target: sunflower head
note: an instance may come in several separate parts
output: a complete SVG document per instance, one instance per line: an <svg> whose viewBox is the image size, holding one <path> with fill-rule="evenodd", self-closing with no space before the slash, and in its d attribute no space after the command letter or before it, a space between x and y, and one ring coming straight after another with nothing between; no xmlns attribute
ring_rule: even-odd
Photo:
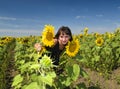
<svg viewBox="0 0 120 89"><path fill-rule="evenodd" d="M79 34L79 37L82 38L83 38L83 34Z"/></svg>
<svg viewBox="0 0 120 89"><path fill-rule="evenodd" d="M49 68L53 66L53 63L51 59L49 59L51 58L46 55L44 55L40 61L40 63L42 67L46 67Z"/></svg>
<svg viewBox="0 0 120 89"><path fill-rule="evenodd" d="M88 28L86 26L84 29L84 35L87 36L88 34Z"/></svg>
<svg viewBox="0 0 120 89"><path fill-rule="evenodd" d="M100 33L96 32L95 35L95 37L100 37Z"/></svg>
<svg viewBox="0 0 120 89"><path fill-rule="evenodd" d="M54 27L51 25L45 25L44 30L43 28L42 39L42 43L46 46L47 46L51 47L54 43Z"/></svg>
<svg viewBox="0 0 120 89"><path fill-rule="evenodd" d="M2 41L0 41L0 45L1 47L4 46L4 42Z"/></svg>
<svg viewBox="0 0 120 89"><path fill-rule="evenodd" d="M67 46L66 47L66 52L70 57L74 57L78 52L80 47L78 39L74 39L71 41L69 41Z"/></svg>
<svg viewBox="0 0 120 89"><path fill-rule="evenodd" d="M110 39L114 37L114 34L113 33L109 33L108 36L109 40Z"/></svg>
<svg viewBox="0 0 120 89"><path fill-rule="evenodd" d="M104 41L100 36L99 38L97 38L95 42L97 44L95 45L101 46L102 46L102 45Z"/></svg>

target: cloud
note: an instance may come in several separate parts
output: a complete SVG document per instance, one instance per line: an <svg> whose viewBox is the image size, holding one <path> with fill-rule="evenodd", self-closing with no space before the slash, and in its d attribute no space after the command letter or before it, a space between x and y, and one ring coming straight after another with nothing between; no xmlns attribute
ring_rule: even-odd
<svg viewBox="0 0 120 89"><path fill-rule="evenodd" d="M0 29L3 28L24 28L22 29L26 28L24 29L29 28L38 28L42 26L40 25L43 25L49 22L45 21L43 21L38 19L34 19L28 18L29 19L23 18L18 18L10 17L0 16Z"/></svg>
<svg viewBox="0 0 120 89"><path fill-rule="evenodd" d="M102 14L98 14L98 15L95 16L97 17L103 17L103 15Z"/></svg>
<svg viewBox="0 0 120 89"><path fill-rule="evenodd" d="M0 29L0 36L24 36L37 35L41 35L41 31L40 30L36 30L24 29L13 29L15 30L11 29Z"/></svg>
<svg viewBox="0 0 120 89"><path fill-rule="evenodd" d="M6 27L4 28L9 27L17 28L21 26L19 25L10 23L0 22L0 27Z"/></svg>
<svg viewBox="0 0 120 89"><path fill-rule="evenodd" d="M117 25L116 26L116 27L120 27L120 23L117 22L113 24Z"/></svg>
<svg viewBox="0 0 120 89"><path fill-rule="evenodd" d="M10 17L6 17L0 16L0 20L12 20L12 21L16 20L16 18Z"/></svg>
<svg viewBox="0 0 120 89"><path fill-rule="evenodd" d="M25 33L29 32L32 33L33 31L33 33L37 31L38 33L38 30L34 30L26 29L15 29L17 30L9 29L0 29L0 32L21 32Z"/></svg>
<svg viewBox="0 0 120 89"><path fill-rule="evenodd" d="M120 9L120 6L116 7L119 9Z"/></svg>
<svg viewBox="0 0 120 89"><path fill-rule="evenodd" d="M38 20L35 19L31 19L19 18L12 17L0 16L0 20L4 20L8 21L7 20L13 21L17 21L21 22L19 21L26 22L37 22L41 23L41 20L36 19Z"/></svg>
<svg viewBox="0 0 120 89"><path fill-rule="evenodd" d="M87 17L85 16L76 16L75 18L78 19Z"/></svg>
<svg viewBox="0 0 120 89"><path fill-rule="evenodd" d="M28 18L29 19L23 18L16 18L12 17L0 16L0 29L37 29L42 28L42 24L43 26L46 22L47 24L47 22L41 20Z"/></svg>

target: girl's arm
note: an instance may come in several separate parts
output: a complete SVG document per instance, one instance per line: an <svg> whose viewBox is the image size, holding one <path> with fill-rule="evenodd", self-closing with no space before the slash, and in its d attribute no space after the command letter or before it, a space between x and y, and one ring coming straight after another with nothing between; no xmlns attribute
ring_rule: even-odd
<svg viewBox="0 0 120 89"><path fill-rule="evenodd" d="M41 51L42 49L42 45L39 43L35 43L34 47L37 51ZM56 39L54 39L54 45L56 45L58 40Z"/></svg>

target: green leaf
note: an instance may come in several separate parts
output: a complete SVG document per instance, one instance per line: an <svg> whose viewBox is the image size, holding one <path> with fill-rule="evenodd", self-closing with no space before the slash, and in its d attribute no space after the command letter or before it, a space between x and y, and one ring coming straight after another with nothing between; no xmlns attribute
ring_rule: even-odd
<svg viewBox="0 0 120 89"><path fill-rule="evenodd" d="M117 43L117 40L116 42L112 42L112 46L113 48L118 47L119 47L119 43Z"/></svg>
<svg viewBox="0 0 120 89"><path fill-rule="evenodd" d="M80 71L80 75L84 77L84 78L88 78L88 75L86 71L84 71L81 67Z"/></svg>
<svg viewBox="0 0 120 89"><path fill-rule="evenodd" d="M22 65L19 67L21 71L21 73L23 73L27 71L28 71L28 69L31 65L33 62L29 62L25 63L24 65Z"/></svg>
<svg viewBox="0 0 120 89"><path fill-rule="evenodd" d="M54 72L48 72L50 73L46 73L53 78L57 77L56 76L56 73Z"/></svg>
<svg viewBox="0 0 120 89"><path fill-rule="evenodd" d="M66 79L67 80L62 83L65 84L67 86L69 86L71 83L72 82L71 77L67 77Z"/></svg>
<svg viewBox="0 0 120 89"><path fill-rule="evenodd" d="M39 61L37 60L41 57L40 56L39 54L34 54L36 53L30 55L31 59L33 57L34 60L37 61Z"/></svg>
<svg viewBox="0 0 120 89"><path fill-rule="evenodd" d="M48 75L44 75L46 76L39 76L39 79L46 84L50 85L51 87L53 83L53 79L52 76Z"/></svg>
<svg viewBox="0 0 120 89"><path fill-rule="evenodd" d="M80 73L80 69L78 64L74 64L73 67L73 73L72 78L74 81L78 78Z"/></svg>
<svg viewBox="0 0 120 89"><path fill-rule="evenodd" d="M17 85L23 81L23 77L19 74L15 76L13 80L12 86L16 86Z"/></svg>
<svg viewBox="0 0 120 89"><path fill-rule="evenodd" d="M95 56L95 60L96 62L100 60L100 56Z"/></svg>
<svg viewBox="0 0 120 89"><path fill-rule="evenodd" d="M25 89L40 89L37 83L38 82L33 82L29 84Z"/></svg>
<svg viewBox="0 0 120 89"><path fill-rule="evenodd" d="M20 60L19 63L21 65L23 65L25 62L25 60Z"/></svg>
<svg viewBox="0 0 120 89"><path fill-rule="evenodd" d="M71 77L73 72L73 67L68 65L67 67L66 65L66 71L69 77Z"/></svg>
<svg viewBox="0 0 120 89"><path fill-rule="evenodd" d="M30 67L30 69L39 69L40 67L40 65L38 64L32 64Z"/></svg>
<svg viewBox="0 0 120 89"><path fill-rule="evenodd" d="M32 81L37 81L38 77L39 76L35 73L34 73L30 76Z"/></svg>

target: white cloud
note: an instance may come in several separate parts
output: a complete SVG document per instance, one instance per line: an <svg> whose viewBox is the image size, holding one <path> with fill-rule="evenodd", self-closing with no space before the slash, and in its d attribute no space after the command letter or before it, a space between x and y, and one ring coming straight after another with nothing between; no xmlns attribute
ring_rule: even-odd
<svg viewBox="0 0 120 89"><path fill-rule="evenodd" d="M0 19L3 20L12 20L12 21L16 20L16 18L10 17L6 17L0 16Z"/></svg>
<svg viewBox="0 0 120 89"><path fill-rule="evenodd" d="M26 28L24 29L29 28L31 29L32 28L40 28L41 26L39 25L43 25L47 23L47 22L37 19L33 19L29 18L28 19L24 18L18 18L10 17L0 16L0 30L2 28L6 29L4 28L14 28L12 29L17 28L19 29L24 28L22 29ZM11 21L11 22L10 23L10 21ZM12 22L13 21L15 22Z"/></svg>
<svg viewBox="0 0 120 89"><path fill-rule="evenodd" d="M0 29L0 32L20 32L27 33L28 32L33 33L38 32L38 30L34 30L26 29L18 29L12 30L14 29Z"/></svg>
<svg viewBox="0 0 120 89"><path fill-rule="evenodd" d="M15 30L11 29L0 29L0 36L23 36L36 35L41 35L41 30L36 30L22 29L13 29Z"/></svg>
<svg viewBox="0 0 120 89"><path fill-rule="evenodd" d="M76 16L75 18L78 19L87 17L85 16Z"/></svg>
<svg viewBox="0 0 120 89"><path fill-rule="evenodd" d="M25 22L34 22L43 23L44 25L45 22L38 19L36 20L37 19L33 19L27 18L29 19L23 18L18 18L12 17L0 16L0 20L4 20L8 21L6 20L12 21Z"/></svg>
<svg viewBox="0 0 120 89"><path fill-rule="evenodd" d="M119 9L120 9L120 6L116 7Z"/></svg>

